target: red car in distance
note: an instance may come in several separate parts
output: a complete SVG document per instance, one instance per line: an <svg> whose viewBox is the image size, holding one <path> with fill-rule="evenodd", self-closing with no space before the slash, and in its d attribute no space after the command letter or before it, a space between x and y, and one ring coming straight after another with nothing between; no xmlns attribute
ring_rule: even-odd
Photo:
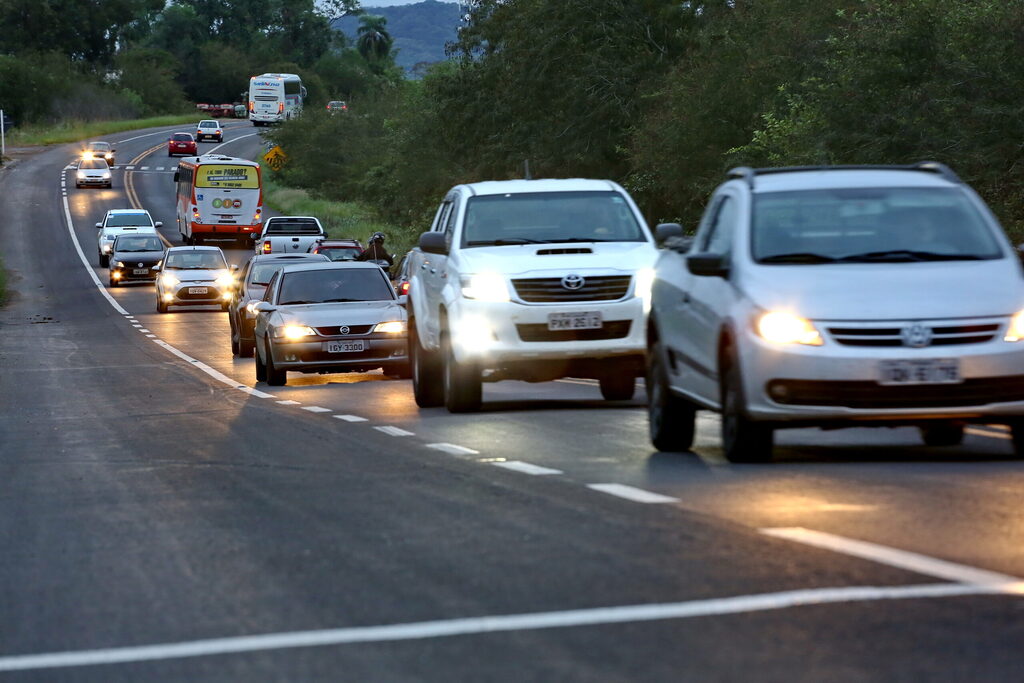
<svg viewBox="0 0 1024 683"><path fill-rule="evenodd" d="M183 132L178 132L171 135L168 139L168 156L172 156L181 154L186 155L193 156L197 155L197 144L192 134Z"/></svg>

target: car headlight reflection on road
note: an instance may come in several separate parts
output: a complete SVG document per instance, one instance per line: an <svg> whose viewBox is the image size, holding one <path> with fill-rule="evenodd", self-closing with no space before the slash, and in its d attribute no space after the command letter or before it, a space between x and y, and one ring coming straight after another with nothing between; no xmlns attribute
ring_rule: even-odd
<svg viewBox="0 0 1024 683"><path fill-rule="evenodd" d="M1004 341L1013 342L1024 340L1024 310L1016 313L1011 319L1010 324L1004 337Z"/></svg>
<svg viewBox="0 0 1024 683"><path fill-rule="evenodd" d="M404 321L391 321L379 323L373 328L373 332L392 334L404 334L407 330L407 323Z"/></svg>
<svg viewBox="0 0 1024 683"><path fill-rule="evenodd" d="M476 274L461 276L462 293L464 297L481 301L492 302L504 302L510 299L509 291L504 276L495 272L485 272Z"/></svg>
<svg viewBox="0 0 1024 683"><path fill-rule="evenodd" d="M274 332L274 336L289 341L297 341L312 336L318 335L310 326L289 324L280 328L276 328Z"/></svg>
<svg viewBox="0 0 1024 683"><path fill-rule="evenodd" d="M166 287L174 287L180 284L180 280L172 274L166 273L161 276L161 284Z"/></svg>
<svg viewBox="0 0 1024 683"><path fill-rule="evenodd" d="M771 311L761 315L756 322L756 329L759 335L767 341L779 344L797 344L819 346L823 344L822 337L809 320L785 311Z"/></svg>

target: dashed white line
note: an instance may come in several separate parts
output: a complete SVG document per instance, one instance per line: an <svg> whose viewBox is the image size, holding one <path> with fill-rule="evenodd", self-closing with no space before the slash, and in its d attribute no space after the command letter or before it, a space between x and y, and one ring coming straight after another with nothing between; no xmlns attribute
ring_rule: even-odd
<svg viewBox="0 0 1024 683"><path fill-rule="evenodd" d="M133 324L132 326L135 328L142 328L142 325L140 324Z"/></svg>
<svg viewBox="0 0 1024 683"><path fill-rule="evenodd" d="M306 406L301 409L303 410L315 413L320 413L331 412L331 409L326 408L318 406Z"/></svg>
<svg viewBox="0 0 1024 683"><path fill-rule="evenodd" d="M134 165L129 165L124 167L125 170L133 170L137 167Z"/></svg>
<svg viewBox="0 0 1024 683"><path fill-rule="evenodd" d="M245 385L240 385L236 386L238 390L258 398L276 398L276 396L272 394L267 393Z"/></svg>
<svg viewBox="0 0 1024 683"><path fill-rule="evenodd" d="M466 447L455 444L444 442L427 444L427 447L436 450L455 455L478 455L479 451Z"/></svg>
<svg viewBox="0 0 1024 683"><path fill-rule="evenodd" d="M809 589L668 603L627 605L520 614L494 615L408 623L275 633L94 650L70 651L0 657L0 671L33 670L185 658L306 647L385 642L533 630L644 622L757 612L826 604L907 599L940 598L1002 593L997 588L956 584L932 584L890 587L862 586Z"/></svg>
<svg viewBox="0 0 1024 683"><path fill-rule="evenodd" d="M373 428L387 435L398 437L413 436L415 433L393 426L377 426Z"/></svg>
<svg viewBox="0 0 1024 683"><path fill-rule="evenodd" d="M142 333L148 333L151 331L145 328L139 328L139 330L138 331Z"/></svg>
<svg viewBox="0 0 1024 683"><path fill-rule="evenodd" d="M154 334L147 334L146 336L149 338L156 338L156 335Z"/></svg>
<svg viewBox="0 0 1024 683"><path fill-rule="evenodd" d="M332 417L351 423L364 422L368 421L367 418L359 417L361 416L342 414L337 414Z"/></svg>
<svg viewBox="0 0 1024 683"><path fill-rule="evenodd" d="M145 171L149 170L150 167L146 166L142 166L140 169L141 171Z"/></svg>
<svg viewBox="0 0 1024 683"><path fill-rule="evenodd" d="M519 461L499 461L491 463L495 466L519 472L537 476L544 475L551 475L564 474L561 470L534 465L530 463Z"/></svg>
<svg viewBox="0 0 1024 683"><path fill-rule="evenodd" d="M301 403L300 402L292 400L278 400L280 401L275 402L281 405L298 405Z"/></svg>
<svg viewBox="0 0 1024 683"><path fill-rule="evenodd" d="M587 487L601 492L636 502L652 504L663 503L672 503L679 502L678 498L667 496L642 489L630 486L612 483L604 484L588 484Z"/></svg>

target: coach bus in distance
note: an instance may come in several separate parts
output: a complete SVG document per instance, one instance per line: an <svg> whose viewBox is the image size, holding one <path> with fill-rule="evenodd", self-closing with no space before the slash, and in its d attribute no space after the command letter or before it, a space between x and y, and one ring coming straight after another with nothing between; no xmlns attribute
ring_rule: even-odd
<svg viewBox="0 0 1024 683"><path fill-rule="evenodd" d="M301 113L307 92L298 75L283 73L267 73L251 77L250 82L248 101L249 118L254 126L270 125L294 118Z"/></svg>
<svg viewBox="0 0 1024 683"><path fill-rule="evenodd" d="M176 210L178 229L185 244L197 245L208 239L233 239L250 248L251 242L262 230L262 194L261 171L259 164L249 160L218 155L204 155L182 159L174 176L177 188Z"/></svg>

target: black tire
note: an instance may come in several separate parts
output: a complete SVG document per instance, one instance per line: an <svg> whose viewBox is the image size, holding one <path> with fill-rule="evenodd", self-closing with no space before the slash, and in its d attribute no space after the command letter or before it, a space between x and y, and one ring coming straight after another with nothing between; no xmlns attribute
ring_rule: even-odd
<svg viewBox="0 0 1024 683"><path fill-rule="evenodd" d="M927 446L936 447L947 447L960 445L964 438L964 424L945 422L939 422L939 423L924 425L919 428L920 430L922 439Z"/></svg>
<svg viewBox="0 0 1024 683"><path fill-rule="evenodd" d="M168 313L168 308L167 304L160 299L158 294L156 302L156 309L158 313L163 314Z"/></svg>
<svg viewBox="0 0 1024 683"><path fill-rule="evenodd" d="M269 340L265 340L266 360L265 372L267 384L271 386L282 386L286 385L287 379L287 371L279 369L274 365L272 348Z"/></svg>
<svg viewBox="0 0 1024 683"><path fill-rule="evenodd" d="M408 324L408 346L411 357L411 369L414 397L418 406L422 408L438 407L444 404L443 368L438 353L425 350L420 344L416 330L416 323L414 318L410 317Z"/></svg>
<svg viewBox="0 0 1024 683"><path fill-rule="evenodd" d="M98 257L99 266L103 268L109 268L109 256L100 253Z"/></svg>
<svg viewBox="0 0 1024 683"><path fill-rule="evenodd" d="M659 344L655 344L649 351L649 363L647 377L649 432L651 442L658 451L687 452L692 446L695 432L696 416L696 409L693 404L672 394L669 385L668 374Z"/></svg>
<svg viewBox="0 0 1024 683"><path fill-rule="evenodd" d="M1024 459L1024 420L1018 420L1009 425L1011 429L1012 443L1014 450L1014 456L1018 459Z"/></svg>
<svg viewBox="0 0 1024 683"><path fill-rule="evenodd" d="M255 361L255 373L257 382L265 382L267 378L266 367L262 360L259 350L258 349L254 355Z"/></svg>
<svg viewBox="0 0 1024 683"><path fill-rule="evenodd" d="M112 288L114 288L118 286L118 281L116 280L112 277L108 277L108 286Z"/></svg>
<svg viewBox="0 0 1024 683"><path fill-rule="evenodd" d="M240 333L236 324L235 317L229 313L230 341L231 352L234 357L241 357L240 348Z"/></svg>
<svg viewBox="0 0 1024 683"><path fill-rule="evenodd" d="M726 459L735 463L762 463L771 461L773 446L773 429L768 425L752 421L747 417L740 373L735 362L731 362L724 371L721 393L722 411L722 443Z"/></svg>
<svg viewBox="0 0 1024 683"><path fill-rule="evenodd" d="M475 363L460 363L455 358L449 335L446 332L442 339L442 349L444 353L444 394L445 406L450 413L467 413L479 411L482 403L482 381L480 368Z"/></svg>
<svg viewBox="0 0 1024 683"><path fill-rule="evenodd" d="M602 395L605 400L614 401L623 401L632 399L635 393L636 383L636 378L628 375L620 374L609 374L599 378L600 389Z"/></svg>

